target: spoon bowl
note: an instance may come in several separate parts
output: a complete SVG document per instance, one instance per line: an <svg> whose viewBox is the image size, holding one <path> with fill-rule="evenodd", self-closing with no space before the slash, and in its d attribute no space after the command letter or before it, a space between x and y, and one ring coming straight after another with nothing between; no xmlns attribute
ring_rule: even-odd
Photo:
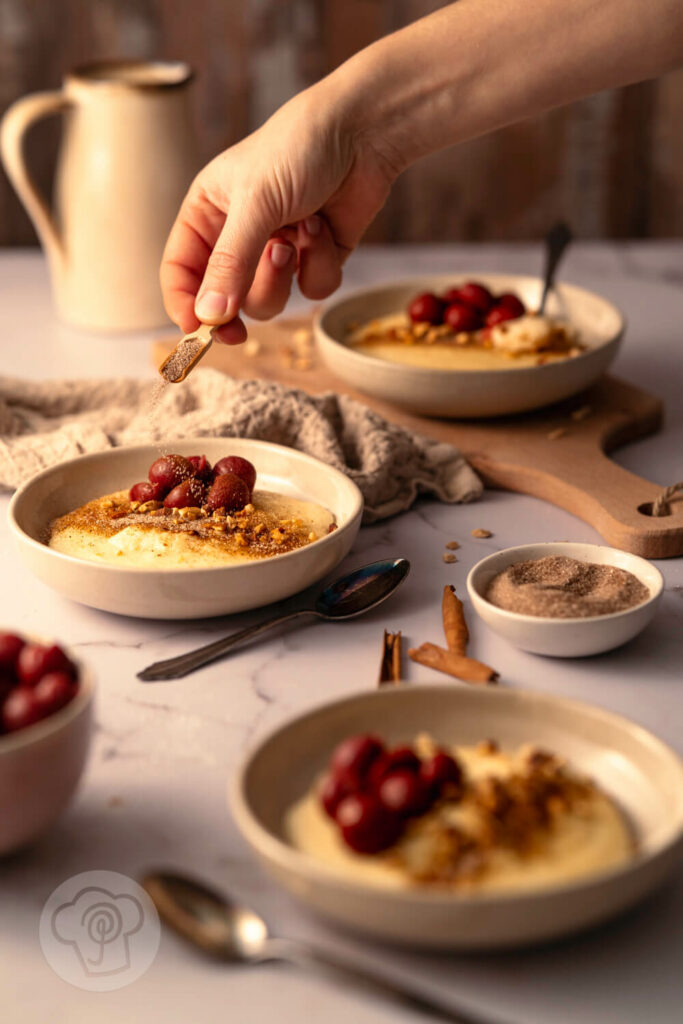
<svg viewBox="0 0 683 1024"><path fill-rule="evenodd" d="M154 903L161 918L177 932L209 954L225 960L238 962L258 959L263 952L269 932L264 921L251 909L230 903L218 892L203 884L174 873L154 872L143 878L142 885Z"/></svg>
<svg viewBox="0 0 683 1024"><path fill-rule="evenodd" d="M406 577L411 565L406 559L400 558L384 560L366 565L336 580L321 592L315 603L315 611L317 615L328 620L348 619L369 610L384 601Z"/></svg>

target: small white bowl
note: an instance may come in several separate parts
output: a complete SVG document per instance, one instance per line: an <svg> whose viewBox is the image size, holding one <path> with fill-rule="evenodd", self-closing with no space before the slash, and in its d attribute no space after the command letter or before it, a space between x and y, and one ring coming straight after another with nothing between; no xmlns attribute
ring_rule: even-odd
<svg viewBox="0 0 683 1024"><path fill-rule="evenodd" d="M609 712L570 700L511 689L407 685L357 694L310 711L281 726L249 754L230 788L231 808L240 831L269 873L306 904L334 921L380 939L416 947L467 950L515 947L556 938L596 924L633 905L665 880L679 864L683 843L683 763L669 747L638 725ZM286 812L308 789L325 767L334 746L348 734L375 732L391 744L410 742L421 731L428 731L439 744L473 744L489 736L508 749L530 742L557 753L594 780L621 805L639 845L634 858L613 869L552 888L475 895L419 887L391 888L349 878L323 861L297 850L287 840L283 826Z"/></svg>
<svg viewBox="0 0 683 1024"><path fill-rule="evenodd" d="M660 571L644 558L606 546L566 542L551 542L510 547L484 558L473 567L467 578L467 589L474 608L488 626L518 648L534 653L558 657L574 657L594 655L613 649L627 642L643 630L651 621L663 591L663 579ZM642 604L619 612L583 618L556 618L533 616L505 610L490 603L483 597L493 577L514 563L537 559L549 555L561 555L582 561L610 565L629 571L648 588L650 595Z"/></svg>
<svg viewBox="0 0 683 1024"><path fill-rule="evenodd" d="M449 370L410 366L368 355L348 345L348 324L354 322L360 324L404 309L414 296L425 291L442 292L474 278L496 292L513 291L532 309L538 306L542 287L540 278L522 275L472 272L414 278L394 284L358 291L326 303L314 317L314 332L321 357L335 374L355 388L413 412L430 416L477 418L497 416L521 412L557 402L589 387L603 374L616 356L625 325L624 315L609 301L582 288L563 282L549 295L547 312L567 319L576 327L587 350L576 357L531 367L513 367L497 370Z"/></svg>
<svg viewBox="0 0 683 1024"><path fill-rule="evenodd" d="M113 449L64 462L33 477L16 492L9 506L9 522L25 565L43 582L68 597L92 607L119 614L156 619L187 619L211 617L239 612L279 601L313 584L336 567L350 550L360 526L364 498L356 485L341 472L308 455L286 447L261 441L227 438L204 438L172 441L173 450L184 455L203 453L213 462L230 453L252 460L258 472L258 486L321 504L335 516L338 528L325 537L294 551L242 564L204 568L155 569L116 566L89 561L54 551L44 543L51 521L96 497L130 487L136 481L146 479L149 466L160 454L158 446L150 445Z"/></svg>
<svg viewBox="0 0 683 1024"><path fill-rule="evenodd" d="M36 839L54 823L64 810L74 793L85 765L92 727L94 680L91 672L68 649L63 648L79 670L79 688L73 699L64 707L39 722L10 734L0 735L0 855L14 851ZM44 638L26 637L37 642L46 642Z"/></svg>

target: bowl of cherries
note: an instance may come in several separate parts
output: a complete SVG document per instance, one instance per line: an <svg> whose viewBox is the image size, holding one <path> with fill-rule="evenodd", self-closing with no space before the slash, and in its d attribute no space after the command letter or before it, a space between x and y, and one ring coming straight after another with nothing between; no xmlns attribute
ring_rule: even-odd
<svg viewBox="0 0 683 1024"><path fill-rule="evenodd" d="M1 631L0 636L0 854L8 853L34 840L58 818L74 793L85 764L91 730L92 703L94 684L90 672L58 644L33 638L15 632Z"/></svg>

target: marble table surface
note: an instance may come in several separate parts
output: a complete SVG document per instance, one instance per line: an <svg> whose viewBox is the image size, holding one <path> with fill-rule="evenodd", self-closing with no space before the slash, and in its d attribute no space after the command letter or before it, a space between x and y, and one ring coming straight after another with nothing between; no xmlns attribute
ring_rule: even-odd
<svg viewBox="0 0 683 1024"><path fill-rule="evenodd" d="M569 514L524 496L488 491L476 505L451 507L424 500L407 514L362 530L345 567L397 554L412 560L412 576L390 604L353 623L315 625L279 634L186 680L144 687L134 673L151 661L176 654L259 618L260 612L207 621L174 623L117 617L71 603L29 576L18 560L3 515L0 521L0 623L55 636L70 644L93 666L98 678L97 724L89 766L77 798L55 828L35 846L0 862L0 988L3 1019L14 1024L99 1024L185 1021L296 1024L304 1018L329 1024L397 1024L422 1018L319 977L275 966L242 969L208 962L165 932L153 966L133 985L108 993L87 993L62 981L42 958L37 931L41 906L58 883L84 870L111 869L135 878L152 865L190 870L250 901L280 933L305 937L475 1009L484 1017L516 1024L671 1024L680 1018L683 941L683 875L628 916L581 937L532 951L493 955L432 956L392 950L344 935L312 918L262 874L226 812L225 782L253 740L287 717L324 700L376 683L382 628L401 629L410 641L431 636L438 627L441 586L453 581L462 592L467 570L484 554L515 543L561 539L598 541L596 532ZM664 485L681 478L683 441L681 318L683 310L683 242L654 244L576 244L566 261L566 278L601 292L624 308L630 325L614 372L662 396L669 414L662 433L625 447L615 456L623 466ZM549 660L514 650L469 615L476 655L500 669L506 684L583 699L635 718L682 752L683 559L659 562L667 587L661 611L646 632L618 652L582 660ZM88 335L58 323L51 307L46 267L37 251L6 251L0 254L0 311L4 332L2 374L41 378L150 374L149 335L108 338ZM416 272L476 269L535 272L540 262L536 246L367 247L349 261L344 287L348 289ZM446 566L441 558L445 540L461 541L458 563ZM409 663L406 676L417 685L434 674ZM488 541L469 537L475 526L493 531ZM291 310L305 308L301 299L292 299Z"/></svg>

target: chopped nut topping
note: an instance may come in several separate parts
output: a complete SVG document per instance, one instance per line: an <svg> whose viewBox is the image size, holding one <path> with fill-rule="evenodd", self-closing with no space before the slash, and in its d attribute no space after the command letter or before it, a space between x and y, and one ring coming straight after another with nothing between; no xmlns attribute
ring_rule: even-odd
<svg viewBox="0 0 683 1024"><path fill-rule="evenodd" d="M295 346L299 349L306 349L310 347L312 343L312 333L310 329L306 328L298 328L293 335L293 341Z"/></svg>
<svg viewBox="0 0 683 1024"><path fill-rule="evenodd" d="M158 501L151 500L139 505L137 512L144 513L154 511L159 509L163 507L163 503Z"/></svg>
<svg viewBox="0 0 683 1024"><path fill-rule="evenodd" d="M499 745L494 739L487 739L477 744L477 752L483 755L489 755L498 753L500 749Z"/></svg>
<svg viewBox="0 0 683 1024"><path fill-rule="evenodd" d="M315 532L311 531L308 535L308 538L309 542L313 542L317 540L317 536Z"/></svg>
<svg viewBox="0 0 683 1024"><path fill-rule="evenodd" d="M245 343L243 347L244 355L248 358L253 358L258 355L261 349L261 344L256 338L249 338Z"/></svg>

